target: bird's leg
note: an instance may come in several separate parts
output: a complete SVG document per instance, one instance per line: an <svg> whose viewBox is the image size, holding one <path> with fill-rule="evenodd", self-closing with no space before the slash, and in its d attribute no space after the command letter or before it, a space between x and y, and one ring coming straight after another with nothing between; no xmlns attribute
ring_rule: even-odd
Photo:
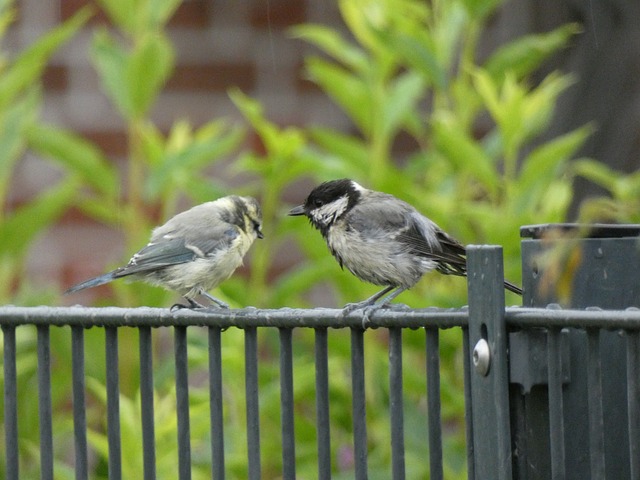
<svg viewBox="0 0 640 480"><path fill-rule="evenodd" d="M177 303L173 305L170 309L171 312L186 308L191 309L195 309L204 308L204 306L200 304L191 298L189 297L184 296L183 298L185 298L189 304L190 305L185 305Z"/></svg>
<svg viewBox="0 0 640 480"><path fill-rule="evenodd" d="M199 291L203 296L207 298L213 302L221 308L226 309L230 309L229 305L222 301L214 297L210 294L207 292L203 290Z"/></svg>
<svg viewBox="0 0 640 480"><path fill-rule="evenodd" d="M400 294L407 289L403 287L399 287L385 298L378 303L371 304L364 307L362 325L365 330L369 322L370 316L378 310L387 307L390 302ZM378 298L381 296L383 295L379 295Z"/></svg>
<svg viewBox="0 0 640 480"><path fill-rule="evenodd" d="M395 288L397 288L393 286L387 286L387 287L368 298L360 302L346 304L343 308L343 315L347 315L351 312L355 310L370 306L376 302L380 298Z"/></svg>

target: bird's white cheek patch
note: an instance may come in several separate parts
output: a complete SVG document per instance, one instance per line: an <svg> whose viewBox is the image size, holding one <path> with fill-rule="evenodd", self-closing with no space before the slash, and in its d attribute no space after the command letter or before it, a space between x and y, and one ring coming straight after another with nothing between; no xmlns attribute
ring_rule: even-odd
<svg viewBox="0 0 640 480"><path fill-rule="evenodd" d="M310 212L312 217L315 222L324 225L328 225L336 218L346 210L348 203L348 197L345 195L330 203L324 205Z"/></svg>

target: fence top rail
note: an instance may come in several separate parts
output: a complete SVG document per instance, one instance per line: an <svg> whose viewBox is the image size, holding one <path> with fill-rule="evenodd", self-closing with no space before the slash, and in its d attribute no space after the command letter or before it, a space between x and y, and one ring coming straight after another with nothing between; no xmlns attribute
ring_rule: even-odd
<svg viewBox="0 0 640 480"><path fill-rule="evenodd" d="M98 308L77 306L71 307L52 307L44 306L34 307L0 306L0 325L16 326L21 325L41 325L90 327L94 326L107 327L130 326L128 327L207 326L226 328L272 327L291 328L303 327L318 328L331 328L362 327L363 318L361 312L355 311L344 317L341 309L316 308L312 309L295 309L291 308L269 309L259 309L251 307L240 309L222 309L214 308L195 310L183 309L172 312L168 309L143 307L133 308L107 307ZM425 327L442 328L463 327L468 324L468 313L466 308L458 309L440 309L434 308L410 309L400 306L380 310L370 317L367 323L368 328L388 327L420 328Z"/></svg>
<svg viewBox="0 0 640 480"><path fill-rule="evenodd" d="M225 310L214 308L196 311L185 309L172 312L168 309L143 307L133 308L107 307L54 307L44 306L34 307L0 306L0 325L14 326L23 325L38 325L99 327L127 327L208 326L226 328L272 327L289 328L305 327L314 328L335 328L362 327L362 313L355 311L344 317L341 309L318 308L310 309L295 309L291 308L269 309L246 308ZM565 327L640 330L640 309L612 310L589 309L583 310L550 308L509 307L505 309L505 320L510 327L530 328L535 327ZM368 319L367 328L380 328L399 327L416 329L425 327L438 328L467 327L468 323L468 309L464 307L459 309L444 309L434 308L412 309L399 307L378 310Z"/></svg>
<svg viewBox="0 0 640 480"><path fill-rule="evenodd" d="M605 310L597 308L589 308L584 310L570 309L562 309L554 304L546 308L525 308L519 307L506 309L506 322L513 327L551 327L562 328L566 327L583 328L594 328L616 330L640 330L640 309L633 307L622 310Z"/></svg>

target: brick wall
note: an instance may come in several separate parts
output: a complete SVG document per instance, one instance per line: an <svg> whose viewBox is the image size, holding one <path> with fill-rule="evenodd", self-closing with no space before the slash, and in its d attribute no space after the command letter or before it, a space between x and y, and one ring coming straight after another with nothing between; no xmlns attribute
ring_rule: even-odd
<svg viewBox="0 0 640 480"><path fill-rule="evenodd" d="M305 22L315 22L341 27L341 19L335 2L295 0L236 0L232 1L188 0L183 2L169 24L169 35L176 51L176 69L153 108L151 117L158 127L166 130L178 119L186 118L195 126L220 117L240 120L240 115L228 97L227 90L234 85L262 102L270 119L282 125L319 123L339 128L348 126L347 120L334 105L301 75L304 54L310 47L287 35L288 27ZM93 27L107 22L104 14L98 13L87 26L56 54L44 75L45 100L42 115L44 120L75 131L96 144L115 162L126 154L125 128L117 113L102 91L88 55ZM69 216L33 246L28 267L29 275L34 282L69 284L101 272L107 264L121 259L130 252L124 252L120 233L77 216ZM88 2L80 0L18 0L18 21L10 28L5 46L9 51L22 49L43 33L69 17ZM40 159L28 156L17 167L11 195L11 204L20 203L53 182L57 172Z"/></svg>
<svg viewBox="0 0 640 480"><path fill-rule="evenodd" d="M178 119L187 118L194 126L219 117L241 119L225 91L234 85L262 102L270 119L282 125L318 124L349 130L349 121L321 92L302 78L303 55L312 48L287 36L287 27L308 21L343 28L336 0L185 0L171 21L169 32L176 51L177 69L153 109L152 118L159 127L165 129ZM480 48L481 57L513 37L532 32L547 31L570 20L584 23L584 33L546 68L573 71L579 80L559 105L560 113L548 136L560 134L592 120L600 127L582 154L593 156L625 170L638 168L640 109L640 89L637 82L630 80L638 64L638 28L632 17L618 12L624 6L639 10L637 0L621 0L596 15L587 8L572 8L570 3L553 0L511 0L493 16ZM99 13L89 26L57 53L45 73L44 119L77 132L94 142L116 161L127 152L122 122L102 92L88 57L92 27L106 19ZM44 283L58 282L64 285L99 272L108 264L124 256L119 232L75 218L68 219L35 244L28 269L34 279ZM5 38L4 50L20 50L88 2L81 0L18 0L18 19ZM33 157L27 157L17 167L10 202L21 202L51 183L57 174L49 165ZM602 61L613 57L615 65ZM94 256L95 251L101 251L101 259ZM607 88L622 84L625 88ZM76 266L70 267L72 255Z"/></svg>

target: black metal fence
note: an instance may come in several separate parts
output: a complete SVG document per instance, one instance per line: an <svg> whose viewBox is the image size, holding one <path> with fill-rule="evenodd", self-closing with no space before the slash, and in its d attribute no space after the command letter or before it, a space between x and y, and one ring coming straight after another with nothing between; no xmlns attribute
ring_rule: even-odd
<svg viewBox="0 0 640 480"><path fill-rule="evenodd" d="M403 395L403 328L424 328L426 338L427 398L428 460L431 479L444 479L441 411L439 333L442 328L461 328L463 344L468 479L592 478L599 479L640 478L640 311L633 309L610 311L504 307L502 253L499 247L470 247L468 257L469 277L469 307L458 310L419 309L415 310L386 309L371 316L369 327L389 330L389 388L392 479L406 479ZM221 338L228 327L243 328L245 340L246 428L248 478L261 478L258 364L258 332L265 328L279 329L282 478L291 479L296 477L296 452L292 330L302 327L315 330L315 363L318 479L331 479L332 468L329 408L328 329L350 327L351 353L353 449L356 479L368 478L364 344L367 334L356 311L343 319L340 310L324 309L243 310L199 312L183 311L173 314L163 309L11 307L0 307L0 323L3 332L4 388L5 478L20 479L19 412L17 397L16 330L32 324L37 328L38 386L41 479L54 479L50 353L50 330L59 326L71 326L75 479L89 479L87 436L84 333L88 326L105 328L107 406L108 470L110 479L122 479L122 456L143 455L144 479L156 479L156 460L152 349L153 327L173 327L177 415L179 479L191 479L191 461L187 329L193 326L206 326L209 352L208 371L212 478L225 479L225 437L223 417ZM121 451L118 361L118 333L121 326L139 329L141 417L143 437L140 452ZM616 416L603 407L608 373L603 367L603 339L610 331L623 342L624 361L615 367L626 375L620 388L626 397ZM583 375L586 394L577 404L568 402L569 385ZM582 365L572 352L573 344L585 343L586 360ZM586 413L581 419L569 414L575 409ZM573 463L583 461L589 466L574 470ZM573 331L580 332L577 339L568 339ZM585 431L586 435L576 439L574 433Z"/></svg>

